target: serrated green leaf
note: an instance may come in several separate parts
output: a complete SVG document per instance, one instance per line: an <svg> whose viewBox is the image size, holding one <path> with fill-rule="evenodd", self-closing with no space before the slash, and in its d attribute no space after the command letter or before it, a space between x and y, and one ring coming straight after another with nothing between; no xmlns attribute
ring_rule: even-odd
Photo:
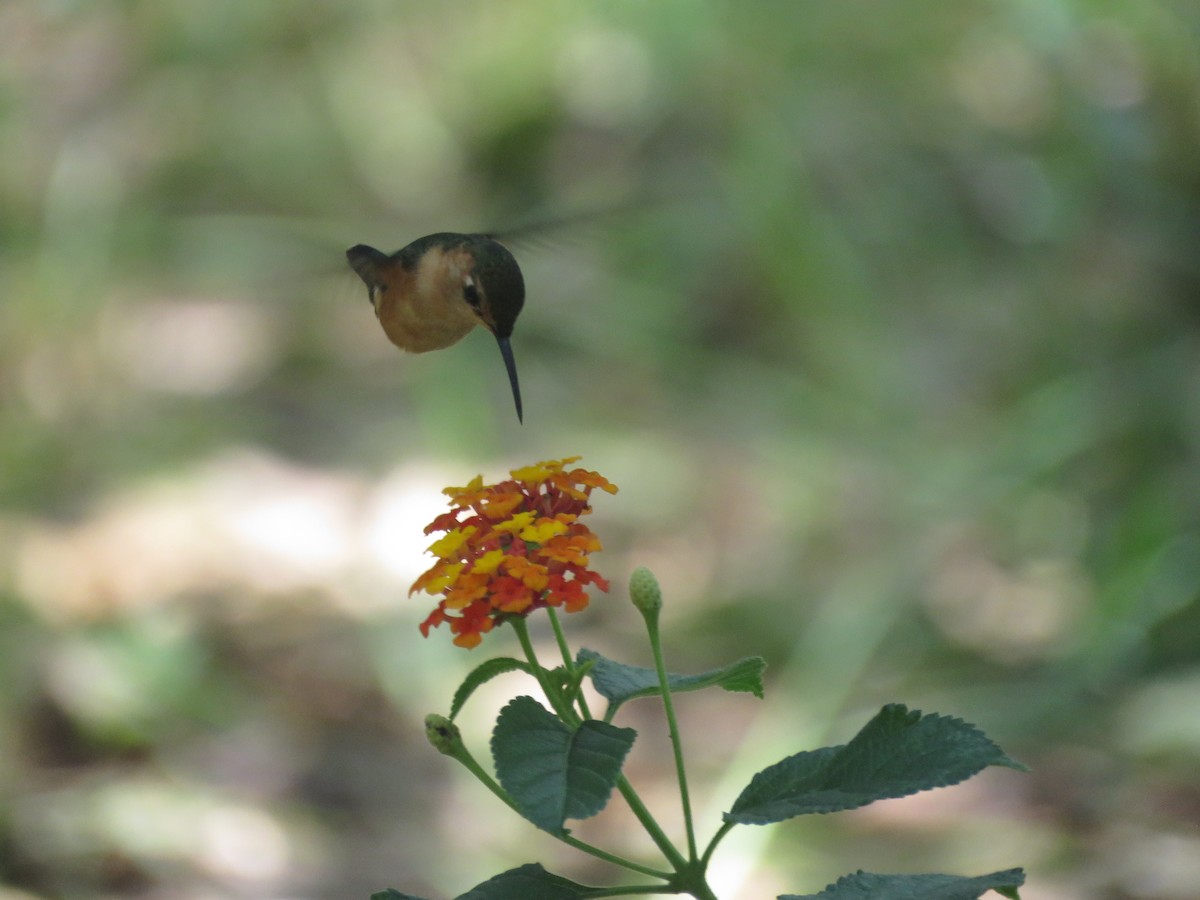
<svg viewBox="0 0 1200 900"><path fill-rule="evenodd" d="M625 757L636 738L636 731L595 720L586 720L574 732L531 697L519 696L500 711L492 737L491 746L497 778L520 808L523 815L538 827L553 833L561 833L566 818L588 818L603 809L618 777Z"/></svg>
<svg viewBox="0 0 1200 900"><path fill-rule="evenodd" d="M976 727L956 718L908 710L902 703L885 706L848 744L798 753L756 774L723 819L737 824L766 824L805 814L832 812L860 807L880 799L902 797L925 790L959 783L991 765L1025 768L1008 757Z"/></svg>
<svg viewBox="0 0 1200 900"><path fill-rule="evenodd" d="M624 702L640 697L660 694L657 672L653 669L627 665L606 658L594 651L583 648L576 657L579 664L592 663L590 674L595 689L611 703L607 718ZM668 674L668 683L673 693L697 690L717 685L727 691L752 693L761 699L763 695L762 674L767 663L760 657L746 657L723 667L692 675Z"/></svg>
<svg viewBox="0 0 1200 900"><path fill-rule="evenodd" d="M469 673L455 693L448 718L454 719L474 691L491 679L503 674L514 671L530 672L530 666L525 662L514 658L500 657L486 660Z"/></svg>
<svg viewBox="0 0 1200 900"><path fill-rule="evenodd" d="M421 898L414 895L405 894L391 888L375 892L370 895L370 900L425 900L425 898Z"/></svg>
<svg viewBox="0 0 1200 900"><path fill-rule="evenodd" d="M587 896L589 888L548 872L539 863L525 865L500 874L459 896L456 900L578 900Z"/></svg>
<svg viewBox="0 0 1200 900"><path fill-rule="evenodd" d="M859 872L843 877L817 894L805 895L782 895L776 900L975 900L991 889L1018 900L1017 890L1025 881L1023 869L1017 868L975 877L967 877L937 874L901 875L887 875Z"/></svg>

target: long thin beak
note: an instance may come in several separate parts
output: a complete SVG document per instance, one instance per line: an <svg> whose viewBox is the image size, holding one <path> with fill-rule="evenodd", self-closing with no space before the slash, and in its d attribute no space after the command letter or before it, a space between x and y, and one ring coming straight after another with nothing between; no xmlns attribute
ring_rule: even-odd
<svg viewBox="0 0 1200 900"><path fill-rule="evenodd" d="M518 420L523 423L523 409L516 366L509 338L497 336L497 341L505 364L515 403Z"/></svg>

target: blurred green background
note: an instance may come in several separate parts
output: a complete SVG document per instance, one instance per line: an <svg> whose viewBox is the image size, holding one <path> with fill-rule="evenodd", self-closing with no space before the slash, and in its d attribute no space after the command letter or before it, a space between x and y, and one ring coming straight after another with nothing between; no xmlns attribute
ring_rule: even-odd
<svg viewBox="0 0 1200 900"><path fill-rule="evenodd" d="M421 529L441 508L440 487L575 453L623 489L597 498L592 524L607 548L594 562L615 588L568 622L573 640L634 663L649 659L623 585L637 564L654 568L666 590L669 664L695 671L753 652L769 659L767 699L692 695L680 701L705 840L748 776L788 752L844 740L886 701L965 717L1034 771L993 771L957 788L770 829L738 829L713 869L724 900L813 892L849 870L983 872L1024 864L1028 900L1186 900L1200 893L1200 13L1195 2L551 2L93 2L7 0L0 9L0 875L2 898L355 898L385 886L450 897L504 868L535 860L577 880L607 882L608 872L518 821L423 742L422 715L444 709L466 669L515 645L502 629L471 654L415 630L430 604L405 592L428 561ZM342 251L360 241L391 251L424 234L566 220L514 244L529 293L514 339L527 416L517 425L495 342L481 329L443 353L405 357L387 344ZM664 822L675 821L661 721L635 703L620 720L641 730L630 772ZM483 758L490 714L526 684L512 675L481 695L467 733ZM618 804L578 833L640 852Z"/></svg>

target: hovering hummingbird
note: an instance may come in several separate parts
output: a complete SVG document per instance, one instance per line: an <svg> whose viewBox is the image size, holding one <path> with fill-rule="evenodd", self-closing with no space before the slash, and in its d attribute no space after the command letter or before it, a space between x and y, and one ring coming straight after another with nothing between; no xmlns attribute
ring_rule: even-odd
<svg viewBox="0 0 1200 900"><path fill-rule="evenodd" d="M522 401L510 337L524 302L525 289L522 273L510 251L491 236L480 234L438 233L422 237L389 255L362 243L345 251L349 263L368 288L369 299L389 341L405 351L420 353L449 347L464 337L476 324L484 325L496 338L507 370L519 421L523 421Z"/></svg>

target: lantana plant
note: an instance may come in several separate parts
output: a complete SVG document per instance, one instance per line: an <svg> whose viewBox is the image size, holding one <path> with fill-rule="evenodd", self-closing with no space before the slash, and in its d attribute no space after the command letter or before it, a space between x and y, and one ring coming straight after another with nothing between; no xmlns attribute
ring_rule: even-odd
<svg viewBox="0 0 1200 900"><path fill-rule="evenodd" d="M749 656L697 674L673 674L666 669L659 627L662 593L653 573L641 567L630 577L629 596L643 619L655 667L645 668L614 661L586 648L572 654L558 611L578 612L588 607L588 587L608 592L609 583L589 567L602 543L580 519L590 513L593 490L616 494L617 487L596 472L572 466L580 458L571 457L512 470L510 479L486 486L480 475L463 488L447 488L451 509L428 526L426 534L443 533L428 549L438 559L411 588L441 598L421 627L423 635L446 623L457 646L473 650L500 624L510 625L524 656L491 658L470 671L452 699L448 715L428 715L425 730L434 748L460 763L515 813L556 839L646 880L605 887L579 884L531 863L499 874L459 895L459 900L556 900L669 893L718 900L705 875L719 843L736 826L761 826L803 815L837 812L960 782L991 765L1023 769L976 727L956 718L886 704L847 744L797 752L753 775L703 846L698 842L673 699L676 694L712 687L763 696L764 659ZM648 696L661 703L670 738L683 818L682 844L668 835L621 770L638 734L613 722L624 703ZM780 896L781 900L974 900L990 890L1017 900L1024 872L1016 868L973 877L939 874L849 874L815 894ZM518 670L534 678L545 703L526 695L514 697L499 713L491 737L492 772L479 763L464 744L455 720L475 690L498 675ZM596 816L616 791L661 853L661 860L648 863L626 858L573 836L566 821ZM527 616L545 609L562 659L550 668L537 657L527 626ZM582 689L585 678L607 703L602 715L594 715ZM422 900L394 889L374 893L371 900Z"/></svg>

